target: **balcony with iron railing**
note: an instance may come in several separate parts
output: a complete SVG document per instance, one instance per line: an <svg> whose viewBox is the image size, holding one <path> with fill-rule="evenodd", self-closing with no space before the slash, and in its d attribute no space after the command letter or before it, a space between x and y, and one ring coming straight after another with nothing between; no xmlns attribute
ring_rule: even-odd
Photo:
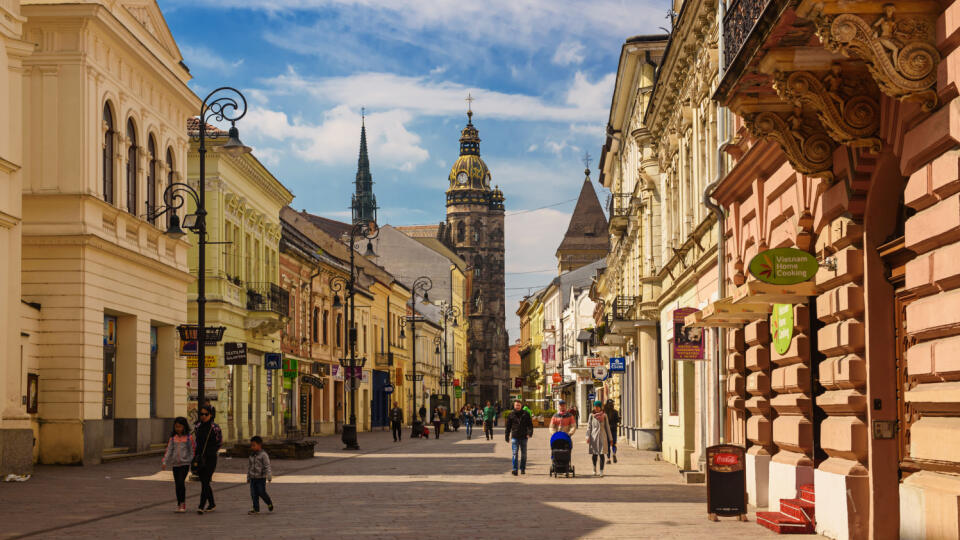
<svg viewBox="0 0 960 540"><path fill-rule="evenodd" d="M275 283L266 282L264 283L246 283L247 297L246 307L248 311L259 312L271 312L283 316L288 316L289 312L289 292L285 290Z"/></svg>
<svg viewBox="0 0 960 540"><path fill-rule="evenodd" d="M616 234L623 233L626 229L629 223L629 219L631 212L631 194L627 193L613 193L608 196L607 203L607 208L609 216L609 226L610 232Z"/></svg>
<svg viewBox="0 0 960 540"><path fill-rule="evenodd" d="M610 332L615 333L632 332L634 324L633 310L640 297L621 295L615 298L611 306L610 319Z"/></svg>

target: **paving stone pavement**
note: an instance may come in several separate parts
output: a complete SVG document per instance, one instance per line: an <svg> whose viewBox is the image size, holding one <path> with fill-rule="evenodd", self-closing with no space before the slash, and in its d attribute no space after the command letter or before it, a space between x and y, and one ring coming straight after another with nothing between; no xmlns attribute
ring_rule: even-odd
<svg viewBox="0 0 960 540"><path fill-rule="evenodd" d="M579 474L572 478L549 478L549 433L539 428L529 443L528 474L514 478L510 473L510 449L499 428L493 441L486 441L481 434L468 441L463 431L443 434L439 440L404 440L396 445L388 432L360 433L360 452L344 452L337 437L320 438L314 459L300 461L274 460L274 481L267 486L277 512L247 516L251 504L245 478L246 459L220 459L214 481L217 510L210 514L196 515L200 484L188 482L188 514L173 514L175 499L171 473L159 471L159 459L147 458L87 467L38 466L34 477L24 483L0 483L0 538L340 538L493 539L640 538L741 539L777 536L754 523L725 519L713 524L706 519L704 486L683 485L673 464L654 461L654 454L621 447L619 463L607 466L605 478L592 478L590 458L579 434L575 436L574 463Z"/></svg>

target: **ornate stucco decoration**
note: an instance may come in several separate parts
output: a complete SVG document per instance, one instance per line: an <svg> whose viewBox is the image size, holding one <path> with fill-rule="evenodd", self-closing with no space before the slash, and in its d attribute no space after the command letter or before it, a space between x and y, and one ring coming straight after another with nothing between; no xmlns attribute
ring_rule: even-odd
<svg viewBox="0 0 960 540"><path fill-rule="evenodd" d="M783 150L794 169L803 174L832 180L832 155L837 145L822 129L817 122L805 115L802 106L794 106L790 113L778 113L767 111L745 117L747 127L754 136L776 142Z"/></svg>
<svg viewBox="0 0 960 540"><path fill-rule="evenodd" d="M862 59L882 91L891 97L921 101L923 110L928 111L937 105L936 92L932 89L937 77L936 71L941 58L934 44L935 25L932 19L919 15L897 16L894 4L883 5L883 13L870 23L859 14L843 13L833 16L818 13L814 18L818 36L829 50Z"/></svg>
<svg viewBox="0 0 960 540"><path fill-rule="evenodd" d="M841 144L849 144L855 147L866 147L875 152L880 152L881 142L875 135L879 127L880 119L879 103L859 84L845 82L840 64L834 64L825 76L819 77L808 71L799 71L791 73L778 72L774 75L773 86L781 97L796 106L806 105L815 112L831 138Z"/></svg>

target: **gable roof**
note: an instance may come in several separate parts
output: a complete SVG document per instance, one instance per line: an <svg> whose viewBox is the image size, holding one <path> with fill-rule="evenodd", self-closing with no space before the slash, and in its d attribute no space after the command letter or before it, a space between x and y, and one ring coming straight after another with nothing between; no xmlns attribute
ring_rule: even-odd
<svg viewBox="0 0 960 540"><path fill-rule="evenodd" d="M436 238L421 237L415 236L412 239L449 259L462 272L466 272L466 261L451 250L442 242Z"/></svg>
<svg viewBox="0 0 960 540"><path fill-rule="evenodd" d="M561 251L572 250L597 250L606 252L609 246L609 240L607 228L607 220L594 188L588 176L584 181L576 206L572 215L565 235L557 251L558 258Z"/></svg>

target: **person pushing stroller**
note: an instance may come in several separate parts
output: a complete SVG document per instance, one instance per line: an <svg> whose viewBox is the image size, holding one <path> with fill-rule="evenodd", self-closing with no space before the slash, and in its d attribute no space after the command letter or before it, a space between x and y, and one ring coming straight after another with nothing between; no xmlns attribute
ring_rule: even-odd
<svg viewBox="0 0 960 540"><path fill-rule="evenodd" d="M551 418L550 427L552 435L550 440L551 454L551 466L550 473L557 476L575 474L574 468L571 464L572 452L572 441L571 436L577 431L577 420L573 413L567 409L567 403L561 399L558 404L558 412Z"/></svg>

